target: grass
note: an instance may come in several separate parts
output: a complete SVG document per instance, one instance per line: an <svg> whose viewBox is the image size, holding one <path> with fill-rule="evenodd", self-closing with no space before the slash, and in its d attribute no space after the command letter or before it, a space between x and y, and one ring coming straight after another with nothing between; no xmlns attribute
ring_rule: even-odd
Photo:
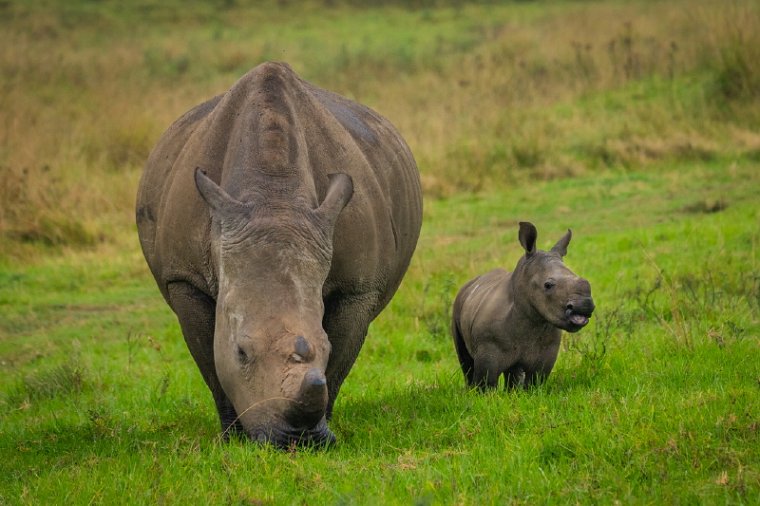
<svg viewBox="0 0 760 506"><path fill-rule="evenodd" d="M388 310L372 325L367 342L340 396L332 425L340 444L326 451L282 452L235 440L226 445L219 441L213 405L168 309L163 304L135 250L71 255L2 271L3 336L0 351L3 361L2 487L6 502L221 502L239 504L297 503L394 504L609 502L658 503L754 503L760 496L760 447L757 443L760 380L758 243L757 164L738 163L727 171L722 163L663 166L656 172L619 172L550 181L506 191L428 202L420 247L408 275ZM511 267L519 257L515 221L528 218L538 224L541 247L549 247L568 225L575 231L566 261L590 280L599 309L589 329L565 337L557 366L545 385L528 392L498 392L484 395L466 390L447 331L448 307L458 287L474 274L496 266ZM726 206L719 210L698 203L722 198Z"/></svg>
<svg viewBox="0 0 760 506"><path fill-rule="evenodd" d="M0 306L0 504L91 503L363 504L756 503L760 500L760 275L759 260L760 120L760 13L755 2L455 2L272 1L156 2L0 1L0 8ZM401 130L419 162L426 198L422 236L407 276L387 310L375 322L339 398L331 426L340 443L326 451L282 452L241 441L220 442L212 400L141 257L132 219L139 169L162 130L189 107L228 88L245 71L264 59L285 59L308 80L366 103L389 117ZM528 219L538 226L540 248L550 247L569 227L575 232L566 261L574 271L590 280L598 309L588 329L564 338L557 366L545 385L527 392L470 393L465 387L448 332L450 306L459 285L493 267L512 268L520 255L516 222Z"/></svg>

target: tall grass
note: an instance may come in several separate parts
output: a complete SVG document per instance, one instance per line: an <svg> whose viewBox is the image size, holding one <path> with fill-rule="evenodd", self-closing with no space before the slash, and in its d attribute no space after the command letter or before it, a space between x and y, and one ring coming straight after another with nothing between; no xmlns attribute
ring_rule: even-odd
<svg viewBox="0 0 760 506"><path fill-rule="evenodd" d="M225 91L246 70L267 59L287 60L307 79L370 105L389 117L407 138L419 162L428 197L507 186L519 181L572 176L611 166L638 166L663 159L702 160L718 157L758 156L760 136L753 127L760 118L760 56L760 8L750 0L669 2L533 2L529 3L387 2L375 7L357 1L289 2L72 2L11 0L0 5L0 71L3 77L0 101L0 255L17 257L44 243L53 247L88 245L112 238L131 223L133 197L140 168L159 135L175 118L201 100Z"/></svg>

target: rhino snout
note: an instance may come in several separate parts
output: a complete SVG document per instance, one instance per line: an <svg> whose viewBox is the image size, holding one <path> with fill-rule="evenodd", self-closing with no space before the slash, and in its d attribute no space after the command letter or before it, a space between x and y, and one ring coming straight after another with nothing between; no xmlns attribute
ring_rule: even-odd
<svg viewBox="0 0 760 506"><path fill-rule="evenodd" d="M327 381L324 373L318 367L312 367L304 373L295 395L286 395L287 400L282 400L282 404L278 404L283 410L273 417L257 420L245 429L250 439L259 443L268 443L282 449L307 446L321 447L335 442L335 436L328 427L325 416L328 396L327 389Z"/></svg>
<svg viewBox="0 0 760 506"><path fill-rule="evenodd" d="M573 332L579 330L587 324L595 308L595 305L591 297L582 297L568 301L565 308L565 316L570 325L570 331Z"/></svg>
<svg viewBox="0 0 760 506"><path fill-rule="evenodd" d="M579 299L573 300L568 302L566 306L566 310L568 313L578 313L590 316L593 312L595 308L595 305L591 297L587 297Z"/></svg>
<svg viewBox="0 0 760 506"><path fill-rule="evenodd" d="M326 376L319 368L311 368L305 373L298 392L291 405L285 415L286 420L291 426L296 427L310 428L316 426L325 414L328 397Z"/></svg>

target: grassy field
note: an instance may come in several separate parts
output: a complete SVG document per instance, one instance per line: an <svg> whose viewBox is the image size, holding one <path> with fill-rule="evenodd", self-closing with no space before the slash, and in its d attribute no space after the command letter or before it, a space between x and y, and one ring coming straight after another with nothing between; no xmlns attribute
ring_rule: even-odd
<svg viewBox="0 0 760 506"><path fill-rule="evenodd" d="M760 383L758 241L758 164L737 164L728 169L722 164L661 167L657 173L621 172L541 183L509 191L429 202L418 254L397 298L371 329L367 342L340 396L332 426L341 443L325 452L285 453L239 441L220 443L214 407L171 316L153 287L137 250L75 253L0 272L3 311L1 351L3 363L2 493L6 502L168 502L353 504L610 502L657 503L753 503L760 499ZM465 389L447 330L447 309L458 285L487 268L513 265L519 256L515 220L528 217L538 223L541 247L549 247L567 225L575 228L567 262L591 281L599 310L590 327L565 339L557 367L545 385L529 392L481 394Z"/></svg>
<svg viewBox="0 0 760 506"><path fill-rule="evenodd" d="M0 405L0 504L222 503L227 504L630 504L758 504L760 497L760 7L752 1L716 2L385 2L373 8L361 1L265 2L68 2L12 0L0 3ZM143 261L132 222L134 194L142 163L161 132L181 113L205 98L223 92L248 68L266 59L286 60L307 79L366 103L390 118L405 135L420 165L426 199L422 237L408 274L389 308L373 323L366 343L340 394L331 426L340 443L325 451L283 452L237 440L220 442L212 400ZM538 226L540 247L547 248L569 228L575 232L566 261L574 271L590 280L598 310L588 328L564 338L556 368L545 384L530 391L481 394L466 390L448 332L450 305L460 285L496 265L510 269L518 260L517 221L530 220Z"/></svg>

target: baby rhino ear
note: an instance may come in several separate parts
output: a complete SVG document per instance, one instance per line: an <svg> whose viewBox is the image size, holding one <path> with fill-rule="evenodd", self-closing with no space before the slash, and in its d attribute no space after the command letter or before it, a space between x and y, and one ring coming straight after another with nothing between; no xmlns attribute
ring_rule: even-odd
<svg viewBox="0 0 760 506"><path fill-rule="evenodd" d="M551 251L558 253L562 257L566 256L567 251L567 247L570 242L572 236L572 232L569 228L567 232L553 247Z"/></svg>
<svg viewBox="0 0 760 506"><path fill-rule="evenodd" d="M537 229L531 222L519 222L520 227L518 235L520 243L526 252L526 256L529 256L536 252L535 246L537 238Z"/></svg>

